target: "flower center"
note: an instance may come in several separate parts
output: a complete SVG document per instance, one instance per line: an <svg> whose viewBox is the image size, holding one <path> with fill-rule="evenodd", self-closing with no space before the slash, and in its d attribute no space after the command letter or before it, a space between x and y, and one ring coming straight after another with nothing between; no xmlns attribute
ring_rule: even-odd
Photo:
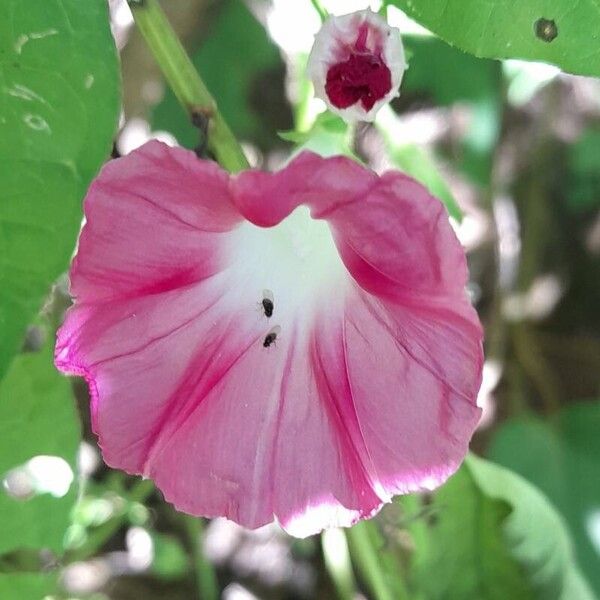
<svg viewBox="0 0 600 600"><path fill-rule="evenodd" d="M298 312L307 313L324 301L330 302L331 290L338 290L346 271L334 243L328 224L324 221L313 219L307 207L299 207L278 225L270 228L264 228L246 223L239 228L234 245L235 251L232 267L235 280L243 282L243 293L255 298L254 305L261 300L265 289L273 293L274 302L273 323L278 324L287 317Z"/></svg>
<svg viewBox="0 0 600 600"><path fill-rule="evenodd" d="M385 97L392 88L391 73L380 56L367 52L353 52L346 61L335 64L328 70L327 75L325 89L328 96L333 105L341 109L347 108L360 101L365 110L370 110L378 100Z"/></svg>

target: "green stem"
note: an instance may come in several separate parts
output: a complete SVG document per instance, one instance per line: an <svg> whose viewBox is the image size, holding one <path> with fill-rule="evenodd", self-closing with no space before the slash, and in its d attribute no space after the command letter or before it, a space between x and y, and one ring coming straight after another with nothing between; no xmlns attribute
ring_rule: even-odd
<svg viewBox="0 0 600 600"><path fill-rule="evenodd" d="M310 110L310 105L313 94L313 90L312 85L306 75L306 66L307 56L302 56L301 60L302 64L302 74L299 78L299 99L294 108L294 112L295 130L299 132L308 132L311 128L314 122L314 118Z"/></svg>
<svg viewBox="0 0 600 600"><path fill-rule="evenodd" d="M195 124L204 121L208 121L208 147L222 166L233 173L246 169L249 165L241 147L218 110L216 104L168 21L157 0L128 0L137 26L154 56L172 90L189 117L191 122Z"/></svg>
<svg viewBox="0 0 600 600"><path fill-rule="evenodd" d="M328 18L329 14L328 12L322 4L320 0L311 0L311 2L313 6L319 15L321 19L321 21L325 21Z"/></svg>
<svg viewBox="0 0 600 600"><path fill-rule="evenodd" d="M363 521L346 530L346 534L352 559L370 589L375 600L408 600L409 596L400 578L396 578L393 592L382 566L383 562L377 538L374 522Z"/></svg>
<svg viewBox="0 0 600 600"><path fill-rule="evenodd" d="M189 540L192 547L192 553L197 581L198 593L199 600L218 600L220 596L218 582L212 564L206 560L203 550L202 545L204 529L204 523L202 519L185 515L184 519Z"/></svg>
<svg viewBox="0 0 600 600"><path fill-rule="evenodd" d="M321 535L321 545L326 569L330 576L337 593L338 600L353 600L356 596L356 587L348 546L347 540L342 530L338 529L327 529Z"/></svg>

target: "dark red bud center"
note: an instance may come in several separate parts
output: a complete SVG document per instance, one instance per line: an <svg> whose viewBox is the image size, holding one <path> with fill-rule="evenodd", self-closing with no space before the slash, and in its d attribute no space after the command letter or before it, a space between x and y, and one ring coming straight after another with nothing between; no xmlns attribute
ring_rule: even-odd
<svg viewBox="0 0 600 600"><path fill-rule="evenodd" d="M366 52L357 52L351 54L347 60L336 64L330 67L327 73L325 89L330 102L337 108L345 109L359 102L366 111L370 110L376 102L387 95L391 89L391 73L389 69L379 56Z"/></svg>

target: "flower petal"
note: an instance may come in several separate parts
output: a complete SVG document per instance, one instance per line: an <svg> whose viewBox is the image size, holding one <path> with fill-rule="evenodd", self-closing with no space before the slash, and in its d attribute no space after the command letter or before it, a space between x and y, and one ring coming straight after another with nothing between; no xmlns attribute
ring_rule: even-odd
<svg viewBox="0 0 600 600"><path fill-rule="evenodd" d="M125 158L109 162L89 189L85 204L86 225L80 237L78 252L71 270L71 293L81 302L105 302L111 299L155 293L184 286L218 271L224 259L215 243L219 233L233 228L240 220L239 214L229 202L228 175L213 163L198 160L192 153L178 152L159 142L153 140Z"/></svg>
<svg viewBox="0 0 600 600"><path fill-rule="evenodd" d="M313 218L326 220L333 231L334 238L346 266L360 285L369 291L413 301L441 296L457 296L462 300L456 305L471 314L472 320L477 318L465 298L467 271L464 253L449 223L446 209L420 183L398 172L389 172L380 177L346 157L323 158L310 152L303 152L284 169L274 174L252 171L241 174L233 183L234 201L245 218L260 226L274 226L302 203L310 207Z"/></svg>
<svg viewBox="0 0 600 600"><path fill-rule="evenodd" d="M348 525L377 511L395 493L429 487L444 480L462 460L479 414L475 401L481 370L481 327L464 293L465 260L441 204L415 182L398 174L378 176L346 158L324 159L306 152L277 174L248 172L232 178L186 151L152 143L106 167L88 193L85 206L87 219L71 275L76 301L59 333L55 360L59 369L84 375L90 384L94 428L108 464L153 478L168 500L191 514L228 517L252 528L277 518L289 532L302 537L332 525ZM295 237L303 227L298 206L309 205L313 218L326 221L314 231L330 240L315 253L297 252ZM272 290L275 305L271 319L259 310L264 288ZM264 343L270 331L277 332L274 343Z"/></svg>
<svg viewBox="0 0 600 600"><path fill-rule="evenodd" d="M465 294L467 271L464 253L450 226L445 208L418 183L400 173L388 173L380 178L344 157L324 159L306 152L274 176L254 172L242 174L235 183L236 202L246 217L259 222L268 222L272 207L286 197L286 213L294 204L308 204L313 217L327 220L343 260L354 281L343 288L333 286L323 294L346 296L341 309L326 311L333 298L326 296L321 301L321 316L313 330L320 359L312 370L324 373L336 403L373 488L384 501L394 494L441 484L456 468L466 454L468 442L481 414L475 403L482 370L482 328Z"/></svg>
<svg viewBox="0 0 600 600"><path fill-rule="evenodd" d="M374 488L387 501L392 495L422 489L430 489L440 484L455 471L467 452L469 440L481 414L474 401L480 383L481 357L480 331L475 324L455 315L427 307L416 309L394 305L374 298L360 289L348 294L345 311L338 335L338 371L334 378L341 401L354 410L363 445L361 451L364 464L371 466Z"/></svg>
<svg viewBox="0 0 600 600"><path fill-rule="evenodd" d="M147 475L155 479L167 498L183 511L212 516L224 515L247 527L257 527L273 520L274 514L289 532L299 536L306 536L329 526L354 523L360 516L370 515L382 502L371 489L349 440L339 432L344 425L312 375L313 370L303 342L291 331L288 340L270 352L256 344L247 347L230 370L220 376L212 389L198 392L201 399L190 413L171 426L172 434L164 436L165 443L156 447L150 457ZM320 512L320 519L316 520L311 508Z"/></svg>

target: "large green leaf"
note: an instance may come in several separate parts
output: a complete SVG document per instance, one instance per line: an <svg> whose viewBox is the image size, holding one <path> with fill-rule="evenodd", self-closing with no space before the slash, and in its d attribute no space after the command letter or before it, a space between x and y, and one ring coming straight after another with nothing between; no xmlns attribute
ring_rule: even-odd
<svg viewBox="0 0 600 600"><path fill-rule="evenodd" d="M28 573L8 573L6 574L0 574L0 597L3 600L41 600L47 598L56 591L57 587L56 577L50 574Z"/></svg>
<svg viewBox="0 0 600 600"><path fill-rule="evenodd" d="M282 122L279 113L282 104L277 97L278 89L275 83L284 71L283 63L279 52L265 30L248 9L242 0L228 0L223 2L208 35L193 57L194 63L217 102L219 109L235 134L242 139L252 141L262 146L276 138L276 128L289 126L291 117L285 111ZM181 144L191 148L199 143L199 133L192 126L171 91L167 90L164 100L156 107L152 117L153 129L166 130L174 134ZM263 116L270 112L268 122ZM284 95L281 85L280 96Z"/></svg>
<svg viewBox="0 0 600 600"><path fill-rule="evenodd" d="M600 593L600 553L592 538L597 523L600 498L600 402L586 402L562 410L558 415L554 427L534 418L509 421L496 433L490 448L490 456L496 461L512 469L539 487L562 512L571 529L579 561L584 572L596 591Z"/></svg>
<svg viewBox="0 0 600 600"><path fill-rule="evenodd" d="M480 489L469 468L465 465L434 497L436 521L431 531L431 538L425 556L417 555L421 585L427 598L436 599L452 598L468 600L506 599L517 600L533 598L525 579L524 571L512 557L506 546L502 530L503 524L512 511L508 503L491 498Z"/></svg>
<svg viewBox="0 0 600 600"><path fill-rule="evenodd" d="M600 76L600 45L598 35L600 28L600 0L392 0L394 4L403 10L412 18L435 33L448 42L479 57L498 58L519 58L553 63L570 73Z"/></svg>
<svg viewBox="0 0 600 600"><path fill-rule="evenodd" d="M49 343L41 352L21 354L12 363L5 378L0 384L0 479L4 478L6 474L24 465L35 456L61 457L75 472L75 458L80 436L80 428L69 381L55 370L52 361L52 349ZM60 553L71 510L76 497L76 485L72 484L67 494L59 498L45 492L26 499L17 499L9 495L4 488L0 489L0 553L22 548L49 548Z"/></svg>
<svg viewBox="0 0 600 600"><path fill-rule="evenodd" d="M472 456L435 496L433 502L435 520L428 542L423 551L416 550L416 569L420 586L428 599L447 598L466 600L506 599L581 600L593 598L575 565L569 537L559 515L542 495L522 478L505 469Z"/></svg>
<svg viewBox="0 0 600 600"><path fill-rule="evenodd" d="M109 26L106 0L0 0L0 378L20 345L26 325L34 317L52 281L65 270L74 247L81 218L81 199L91 179L108 153L117 122L119 107L119 82L117 57Z"/></svg>

